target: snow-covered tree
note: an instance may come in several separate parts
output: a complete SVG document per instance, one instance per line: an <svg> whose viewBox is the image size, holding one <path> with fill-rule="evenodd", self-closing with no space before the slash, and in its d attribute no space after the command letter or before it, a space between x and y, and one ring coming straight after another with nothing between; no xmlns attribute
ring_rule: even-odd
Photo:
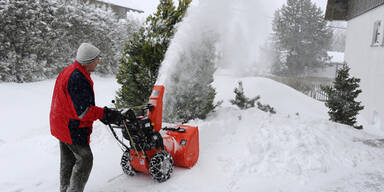
<svg viewBox="0 0 384 192"><path fill-rule="evenodd" d="M52 20L53 16L51 10L48 5L48 1L44 0L39 1L15 0L9 0L0 4L0 10L1 14L0 23L1 32L0 39L2 46L0 46L0 60L3 64L8 63L6 68L2 66L2 74L7 76L2 76L1 79L6 81L10 80L19 82L30 81L38 77L44 76L44 72L39 64L43 62L47 52L45 46L49 41L49 35L52 30L47 23Z"/></svg>
<svg viewBox="0 0 384 192"><path fill-rule="evenodd" d="M239 81L238 84L238 88L237 86L234 90L235 95L235 99L230 100L230 102L234 105L238 106L241 109L246 109L250 108L255 107L255 102L261 97L257 96L251 99L245 96L242 81Z"/></svg>
<svg viewBox="0 0 384 192"><path fill-rule="evenodd" d="M132 32L136 31L135 25L137 24L128 20L118 20L116 15L110 10L99 9L84 3L71 3L71 1L60 1L59 6L56 10L56 16L53 23L57 33L61 38L57 41L54 42L58 48L56 51L56 55L60 58L61 68L66 66L73 61L78 47L82 42L89 42L93 44L101 50L102 50L102 59L97 68L96 69L98 73L105 74L117 72L124 42L131 38Z"/></svg>
<svg viewBox="0 0 384 192"><path fill-rule="evenodd" d="M325 104L329 109L328 113L330 117L330 120L340 123L350 125L357 129L361 129L364 127L355 125L357 121L356 120L356 115L358 115L360 110L365 108L360 104L362 103L355 100L362 91L359 89L359 85L360 79L350 76L349 71L350 69L347 64L344 64L342 68L338 70L337 75L334 82L333 81L333 86L325 86L321 88L328 94L328 98Z"/></svg>
<svg viewBox="0 0 384 192"><path fill-rule="evenodd" d="M298 76L303 74L308 71L313 71L323 66L323 64L330 58L327 54L327 49L329 46L332 35L332 31L327 27L327 23L324 19L322 10L309 0L287 0L287 3L275 12L273 23L273 38L275 45L275 47L279 53L279 58L275 64L273 73L278 74L294 76Z"/></svg>
<svg viewBox="0 0 384 192"><path fill-rule="evenodd" d="M214 104L214 100L216 93L215 89L213 88L211 84L214 80L213 75L216 69L215 64L217 58L215 46L215 38L207 36L199 41L197 41L184 48L177 61L177 64L171 75L171 84L167 85L167 95L164 112L164 120L168 122L186 122L196 118L205 119L208 113L214 110L220 103Z"/></svg>
<svg viewBox="0 0 384 192"><path fill-rule="evenodd" d="M170 41L176 30L175 26L183 17L191 0L179 0L178 7L175 7L172 0L160 0L160 3L157 8L156 12L148 17L144 26L140 28L140 30L134 34L132 39L126 43L122 56L120 67L116 77L121 87L117 93L117 106L126 107L138 106L146 104L150 95L157 78L160 65L164 58L165 53L169 45Z"/></svg>
<svg viewBox="0 0 384 192"><path fill-rule="evenodd" d="M106 10L93 7L83 3L74 4L70 1L56 0L58 1L40 0L5 0L0 2L0 48L0 80L21 82L38 80L55 76L65 67L72 63L79 45L83 42L89 42L94 44L102 50L102 55L103 59L96 71L103 74L117 72L118 67L124 41L128 40L135 29L136 23L129 20L118 20L114 13L110 10Z"/></svg>

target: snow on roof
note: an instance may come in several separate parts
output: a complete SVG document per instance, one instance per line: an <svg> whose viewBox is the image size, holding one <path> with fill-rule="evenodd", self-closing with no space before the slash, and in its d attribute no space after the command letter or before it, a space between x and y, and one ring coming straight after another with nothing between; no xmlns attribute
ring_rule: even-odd
<svg viewBox="0 0 384 192"><path fill-rule="evenodd" d="M119 1L115 0L95 0L99 2L103 2L109 4L113 6L121 7L126 9L132 11L140 13L143 13L144 11L137 9L133 7L132 8L132 4L128 2Z"/></svg>
<svg viewBox="0 0 384 192"><path fill-rule="evenodd" d="M344 52L337 52L329 51L328 54L331 58L331 62L334 63L344 63Z"/></svg>
<svg viewBox="0 0 384 192"><path fill-rule="evenodd" d="M132 0L98 0L104 2L120 6L136 10L147 12L149 14L153 12L157 5L157 1L155 0L138 1Z"/></svg>

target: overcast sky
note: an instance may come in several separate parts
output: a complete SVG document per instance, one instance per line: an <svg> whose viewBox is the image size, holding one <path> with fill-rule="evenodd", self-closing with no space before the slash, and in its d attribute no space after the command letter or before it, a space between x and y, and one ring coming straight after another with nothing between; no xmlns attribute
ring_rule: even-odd
<svg viewBox="0 0 384 192"><path fill-rule="evenodd" d="M140 17L144 18L146 17L150 14L154 12L159 1L160 0L103 0L103 1L132 8L142 10L144 11L144 14L139 14L141 15L137 17ZM272 17L275 10L279 8L285 3L286 3L286 0L257 0L260 1L267 1L270 6L267 7L267 11L271 16ZM325 10L326 6L327 0L312 0L312 2L314 2L319 6L321 7L323 11ZM195 5L200 0L192 0L192 1ZM175 3L178 0L174 0ZM240 1L242 0L238 0L236 1Z"/></svg>

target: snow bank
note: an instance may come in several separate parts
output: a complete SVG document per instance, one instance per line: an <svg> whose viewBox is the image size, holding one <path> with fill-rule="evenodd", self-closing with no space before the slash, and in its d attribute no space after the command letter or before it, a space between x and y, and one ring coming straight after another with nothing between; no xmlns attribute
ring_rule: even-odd
<svg viewBox="0 0 384 192"><path fill-rule="evenodd" d="M216 88L218 93L217 94L216 100L224 100L223 106L231 106L230 100L234 99L235 95L233 91L235 87L238 87L238 82L243 81L244 91L245 95L250 98L256 97L258 94L261 98L258 100L263 104L268 104L275 108L276 111L282 114L293 115L297 113L301 115L328 119L327 113L327 109L323 103L315 100L299 92L292 88L280 83L278 83L270 79L259 77L247 77L239 78L226 75L222 75L219 70L219 74L216 75L215 80L213 84Z"/></svg>
<svg viewBox="0 0 384 192"><path fill-rule="evenodd" d="M382 149L369 144L373 136L364 133L342 125L315 118L304 118L300 116L270 115L255 109L241 111L235 108L224 107L206 121L200 124L201 132L201 140L210 140L214 138L219 138L215 147L205 142L200 147L209 149L211 153L202 155L201 159L214 159L213 167L220 167L219 172L211 176L216 178L218 183L226 183L226 186L214 191L300 191L340 191L338 187L346 191L376 191L374 186L378 186L383 189L381 181L373 181L368 175L380 179L384 169L371 165L379 165L382 161L383 156ZM373 185L370 187L362 187L361 184L366 182ZM345 181L350 179L355 180L351 183ZM216 174L221 176L217 178Z"/></svg>
<svg viewBox="0 0 384 192"><path fill-rule="evenodd" d="M327 121L325 105L270 79L252 77L238 78L222 75L216 75L214 84L217 89L217 100L224 100L223 105L205 120L196 120L188 123L199 126L200 138L200 155L198 163L191 169L176 168L172 178L166 182L159 184L151 180L150 176L142 174L131 177L123 175L119 164L122 152L107 128L97 121L91 139L91 145L94 155L94 166L88 183L85 190L90 192L155 191L242 191L295 192L299 191L314 192L336 191L349 192L371 192L384 191L384 142L374 135L345 126ZM3 123L0 139L0 171L0 191L10 192L17 191L56 191L59 187L59 153L58 142L49 133L48 115L54 80L43 81L43 82L23 84L4 83L0 85L0 106L4 107L0 113ZM239 80L243 81L246 95L250 97L261 95L260 103L272 105L278 113L271 115L254 108L243 111L229 104L228 100L234 97L233 90ZM96 104L100 106L109 105L118 86L113 78L104 78L94 77L96 97Z"/></svg>

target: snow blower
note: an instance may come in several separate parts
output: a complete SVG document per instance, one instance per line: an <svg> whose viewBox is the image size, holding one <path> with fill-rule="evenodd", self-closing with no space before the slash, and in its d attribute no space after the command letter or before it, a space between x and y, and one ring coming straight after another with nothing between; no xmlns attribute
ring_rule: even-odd
<svg viewBox="0 0 384 192"><path fill-rule="evenodd" d="M174 166L190 168L197 162L199 154L199 146L198 127L186 125L178 125L162 128L162 111L164 90L164 86L155 85L154 87L147 106L141 108L144 115L137 116L133 109L126 109L121 111L124 117L124 119L121 125L109 125L110 129L117 141L121 144L123 152L121 160L121 165L124 173L133 177L138 172L146 173L151 175L153 179L159 182L163 182L169 179L173 170ZM122 136L120 140L114 129L121 129ZM124 140L128 141L129 145L124 144Z"/></svg>

